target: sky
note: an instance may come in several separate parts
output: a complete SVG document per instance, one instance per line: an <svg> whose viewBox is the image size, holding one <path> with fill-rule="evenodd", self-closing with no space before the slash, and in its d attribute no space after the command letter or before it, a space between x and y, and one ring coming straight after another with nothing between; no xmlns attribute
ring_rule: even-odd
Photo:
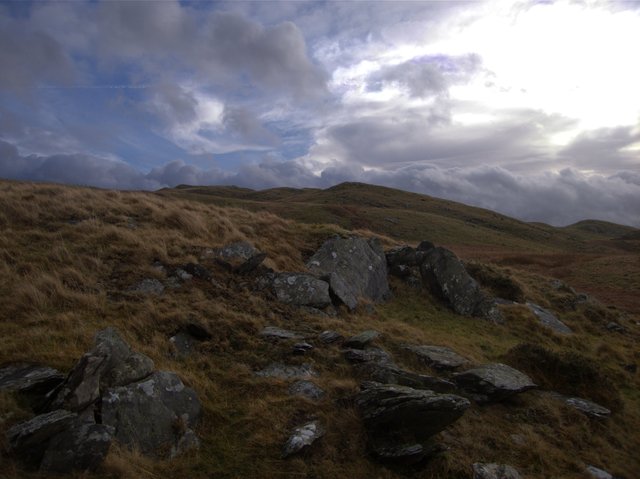
<svg viewBox="0 0 640 479"><path fill-rule="evenodd" d="M73 1L0 2L0 177L125 189L154 189L181 184L215 185L230 184L258 189L282 186L324 188L349 180L395 187L491 209L527 221L540 221L559 226L590 218L640 226L640 1L472 1L285 1L281 2Z"/></svg>

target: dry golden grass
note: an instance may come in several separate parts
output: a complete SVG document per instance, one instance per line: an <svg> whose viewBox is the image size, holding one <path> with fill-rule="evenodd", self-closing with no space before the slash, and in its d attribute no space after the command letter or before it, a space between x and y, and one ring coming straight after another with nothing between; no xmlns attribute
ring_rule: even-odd
<svg viewBox="0 0 640 479"><path fill-rule="evenodd" d="M562 309L564 298L549 286L549 278L509 265L490 265L487 277L503 287L517 284L526 297L555 310L578 334L563 338L541 327L529 311L519 306L505 307L506 324L498 325L455 315L428 295L393 279L394 298L371 313L365 308L333 318L310 315L275 302L264 295L250 290L250 278L234 276L209 263L216 284L197 280L157 297L145 297L126 290L144 278L163 276L152 265L157 259L171 267L198 260L203 249L246 239L268 254L267 264L277 270L303 270L305 260L328 236L347 233L337 226L295 223L263 211L252 212L145 193L116 192L63 186L0 182L0 297L4 298L0 316L0 363L25 360L45 363L67 371L90 346L96 330L114 325L133 348L152 357L158 369L174 370L199 394L205 414L197 430L202 439L202 449L172 461L156 461L114 446L100 472L72 477L137 478L193 477L198 478L262 478L269 477L368 478L469 478L472 462L495 461L513 464L526 478L581 478L583 463L591 463L632 478L640 468L636 452L640 447L640 382L637 375L624 370L622 364L639 363L638 328L628 319L629 335L606 332L602 324L619 314L604 305L586 305L575 311ZM449 449L420 470L382 467L367 455L365 434L351 398L359 387L337 346L320 346L304 357L291 357L285 344L272 344L257 337L267 324L314 334L333 328L346 336L371 328L384 333L377 343L392 353L400 366L424 373L432 372L401 347L403 342L448 345L475 363L504 360L506 352L525 341L562 354L577 353L595 362L619 394L622 405L607 422L591 421L541 392L529 392L508 403L473 408L439 438ZM319 404L288 396L286 382L258 378L252 373L273 361L308 362L321 374L315 382L327 391L327 399ZM279 460L280 448L292 427L312 416L323 420L328 434L301 457ZM168 336L188 321L207 327L214 338L200 344L198 353L183 359L172 357ZM8 394L0 394L0 433L30 414ZM4 457L0 462L0 478L43 477ZM513 433L525 438L522 444L513 443ZM394 242L381 235L384 245Z"/></svg>

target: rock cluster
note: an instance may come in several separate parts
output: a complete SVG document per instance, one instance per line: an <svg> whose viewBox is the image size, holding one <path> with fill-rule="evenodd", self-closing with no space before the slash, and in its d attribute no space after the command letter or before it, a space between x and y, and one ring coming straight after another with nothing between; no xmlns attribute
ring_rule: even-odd
<svg viewBox="0 0 640 479"><path fill-rule="evenodd" d="M42 472L68 472L74 470L92 470L99 466L109 450L112 440L154 456L174 455L187 445L197 445L197 439L191 429L199 418L201 407L195 392L184 385L175 373L154 370L153 361L145 355L132 351L113 327L97 332L94 347L82 357L62 382L57 371L44 368L11 366L0 369L0 378L12 380L4 382L5 389L31 391L38 390L41 415L14 426L6 433L12 452L31 466L37 465ZM182 428L175 428L178 423L182 424Z"/></svg>

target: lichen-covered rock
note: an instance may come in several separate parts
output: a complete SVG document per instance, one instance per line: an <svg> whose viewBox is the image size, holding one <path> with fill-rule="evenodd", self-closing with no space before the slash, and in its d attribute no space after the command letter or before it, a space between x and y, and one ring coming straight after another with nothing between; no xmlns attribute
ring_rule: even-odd
<svg viewBox="0 0 640 479"><path fill-rule="evenodd" d="M243 274L252 271L259 266L266 257L266 253L262 253L251 244L244 241L240 241L226 245L219 249L214 251L213 255L220 264L232 271L236 273Z"/></svg>
<svg viewBox="0 0 640 479"><path fill-rule="evenodd" d="M308 260L307 267L311 273L328 281L335 296L352 310L356 307L361 297L376 302L386 300L390 296L385 255L379 242L362 238L342 238L336 237L325 242L315 254Z"/></svg>
<svg viewBox="0 0 640 479"><path fill-rule="evenodd" d="M55 369L46 366L24 363L13 363L0 367L0 390L12 391L21 395L36 412L42 411L46 404L48 395L65 380L65 375Z"/></svg>
<svg viewBox="0 0 640 479"><path fill-rule="evenodd" d="M325 434L324 429L318 421L313 421L294 429L291 435L285 444L282 451L282 458L288 457L299 452L303 449L308 447Z"/></svg>
<svg viewBox="0 0 640 479"><path fill-rule="evenodd" d="M443 346L423 345L408 345L404 348L414 353L427 365L436 369L443 370L454 370L467 363L469 361L451 349Z"/></svg>
<svg viewBox="0 0 640 479"><path fill-rule="evenodd" d="M467 399L451 394L439 394L429 390L418 390L408 387L375 383L363 383L363 389L356 397L356 404L361 414L368 436L370 449L382 460L389 458L389 451L394 451L393 457L394 461L402 461L404 453L406 462L415 462L421 459L425 450L429 449L428 442L432 436L441 431L461 417L470 404ZM422 445L422 450L418 451L417 445Z"/></svg>
<svg viewBox="0 0 640 479"><path fill-rule="evenodd" d="M318 308L323 308L331 304L331 298L329 294L329 284L311 275L300 273L281 273L276 275L272 282L272 286L277 299L281 302L298 306L310 306Z"/></svg>
<svg viewBox="0 0 640 479"><path fill-rule="evenodd" d="M539 320L542 325L553 330L554 331L561 334L571 334L572 330L566 325L561 321L551 312L534 303L529 302L525 304L534 314Z"/></svg>
<svg viewBox="0 0 640 479"><path fill-rule="evenodd" d="M520 479L521 477L519 473L512 467L504 464L486 463L475 463L473 466L473 479Z"/></svg>
<svg viewBox="0 0 640 479"><path fill-rule="evenodd" d="M441 247L435 247L425 252L423 261L420 266L420 272L424 281L428 283L433 292L447 301L455 312L462 315L480 317L498 322L503 321L494 299L489 297L482 292L477 282L469 275L461 261L457 258L453 252Z"/></svg>
<svg viewBox="0 0 640 479"><path fill-rule="evenodd" d="M528 376L521 372L504 364L498 363L488 364L460 373L454 375L454 380L459 387L472 394L479 401L498 401L533 388L537 387Z"/></svg>
<svg viewBox="0 0 640 479"><path fill-rule="evenodd" d="M74 421L77 416L75 413L65 410L56 410L36 416L29 420L15 425L7 431L6 436L10 447L13 452L26 463L33 466L39 464L49 444L51 438L67 429Z"/></svg>
<svg viewBox="0 0 640 479"><path fill-rule="evenodd" d="M193 427L201 415L201 406L196 394L192 389L185 386L177 375L171 372L158 371L142 381L124 386L112 388L106 391L102 397L102 419L103 425L114 427L114 438L120 443L128 447L137 448L148 455L160 455L169 451L179 441L181 436L176 426L181 423L186 427Z"/></svg>
<svg viewBox="0 0 640 479"><path fill-rule="evenodd" d="M113 428L101 424L89 423L85 422L76 424L55 436L51 440L42 460L40 467L41 472L50 473L68 473L72 471L93 471L102 463L108 452L112 441Z"/></svg>

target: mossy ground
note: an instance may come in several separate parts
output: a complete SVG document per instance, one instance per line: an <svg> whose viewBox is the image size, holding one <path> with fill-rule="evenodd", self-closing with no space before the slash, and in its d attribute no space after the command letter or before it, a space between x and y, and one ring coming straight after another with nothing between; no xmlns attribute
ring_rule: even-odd
<svg viewBox="0 0 640 479"><path fill-rule="evenodd" d="M503 306L506 323L501 325L455 315L436 299L395 279L391 283L394 296L389 302L331 318L306 314L250 289L251 278L236 277L210 263L216 284L196 279L159 297L144 297L126 290L142 278L163 276L151 266L157 259L170 266L198 261L201 248L219 246L234 240L249 240L269 255L268 265L279 271L303 270L305 260L325 238L355 226L338 220L339 225L287 220L268 212L225 207L184 197L0 181L0 298L0 363L25 360L44 363L67 371L90 346L96 330L116 326L133 348L152 357L158 369L174 370L200 395L205 414L197 431L202 439L202 449L172 461L154 461L114 446L100 471L76 477L133 478L143 477L246 478L284 477L469 478L471 463L493 461L513 464L526 478L582 477L585 462L632 479L640 470L640 378L624 366L640 362L638 348L640 309L634 301L607 302L607 298L629 295L629 284L621 279L639 275L638 254L618 249L588 228L586 236L568 240L567 232L506 219L473 228L459 218L465 215L490 221L491 214L451 203L439 216L445 233L426 228L401 238L366 218L355 227L371 227L389 246L400 240L431 239L454 248L462 257L490 263L489 281L515 281L527 298L554 310L577 333L567 337L545 330L523 306ZM621 400L610 419L595 422L542 392L528 392L506 403L474 407L438 438L448 449L421 469L384 468L367 456L364 432L351 398L359 386L338 347L319 345L305 357L291 357L288 343L268 343L257 335L268 324L313 333L332 328L346 336L371 328L384 333L377 343L392 353L398 365L423 373L433 373L400 346L404 343L438 344L451 347L475 363L510 360L509 351L523 343L534 344L560 355L573 354L589 360ZM274 361L310 362L320 375L315 382L328 392L320 405L288 395L286 382L257 378L253 372ZM279 451L291 428L311 416L322 419L328 434L303 455L282 461ZM207 327L214 337L187 359L172 356L168 336L186 322L197 322ZM550 286L550 275L564 266L567 278L580 277L602 303L587 303L574 309L566 307L566 296ZM30 414L14 397L0 393L0 434ZM386 190L378 195L358 187L357 196L379 210L407 202ZM42 477L3 455L0 459L0 478ZM582 255L572 244L577 241L588 256L599 247L598 261L560 261L563 254ZM626 326L627 334L606 331L606 323L614 318ZM535 249L526 232L533 231L550 236ZM269 201L298 193L287 190L272 192ZM318 190L302 191L317 202ZM345 199L350 191L339 190L333 193ZM593 384L593 391L601 394L602 385ZM608 287L612 296L597 296ZM559 264L542 261L558 257ZM236 196L248 193L230 189ZM520 247L531 246L524 255Z"/></svg>

